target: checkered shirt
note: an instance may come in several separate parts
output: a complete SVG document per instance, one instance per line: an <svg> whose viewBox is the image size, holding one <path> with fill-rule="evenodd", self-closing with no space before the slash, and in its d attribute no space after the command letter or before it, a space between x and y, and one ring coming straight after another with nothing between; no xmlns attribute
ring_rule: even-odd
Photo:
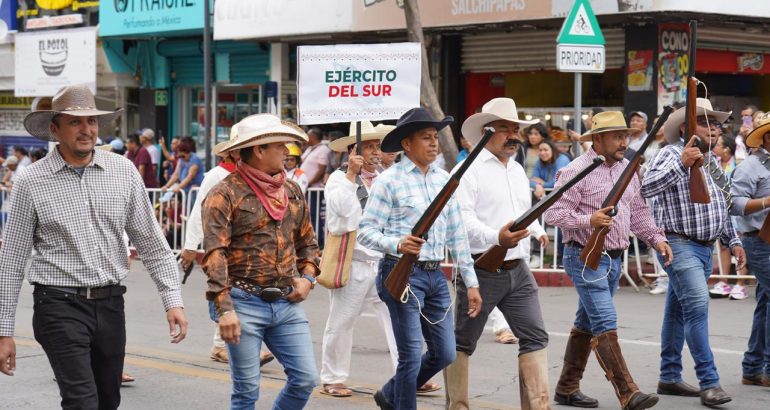
<svg viewBox="0 0 770 410"><path fill-rule="evenodd" d="M449 174L431 163L426 176L411 160L404 156L400 162L394 165L376 178L372 186L357 236L358 241L367 248L392 255L398 255L397 246L400 239L409 234L421 216L449 179ZM453 195L429 231L427 241L422 247L419 257L420 261L440 261L444 259L445 245L449 250L467 287L478 287L478 281L474 270L466 231L463 222L459 203Z"/></svg>
<svg viewBox="0 0 770 410"><path fill-rule="evenodd" d="M688 236L697 240L706 241L720 239L722 243L731 247L742 245L729 216L725 198L709 172L704 172L711 199L710 204L697 204L691 202L689 187L689 169L685 167L681 160L683 145L667 145L656 155L644 177L641 189L642 195L646 198L655 198L653 214L658 225L668 232L674 232ZM715 167L721 166L713 161L710 166Z"/></svg>
<svg viewBox="0 0 770 410"><path fill-rule="evenodd" d="M3 234L3 242L0 248L0 336L13 336L16 307L27 261L31 259L28 277L29 283L63 287L97 287L121 283L128 273L128 259L123 238L124 230L135 246L157 287L165 309L183 306L178 271L174 257L157 223L140 175L132 163L123 157L96 149L92 161L85 169L82 178L61 156L56 148L49 155L28 167L15 183L11 193L8 218ZM35 255L29 256L32 249L36 251Z"/></svg>

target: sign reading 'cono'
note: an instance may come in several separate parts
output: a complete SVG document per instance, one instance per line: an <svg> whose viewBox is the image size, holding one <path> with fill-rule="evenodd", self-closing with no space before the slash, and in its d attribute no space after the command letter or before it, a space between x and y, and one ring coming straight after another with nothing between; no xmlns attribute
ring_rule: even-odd
<svg viewBox="0 0 770 410"><path fill-rule="evenodd" d="M297 51L298 67L298 99L297 110L299 124L313 124L355 121L396 119L409 109L419 106L421 63L420 43L394 43L390 44L314 46L300 46Z"/></svg>

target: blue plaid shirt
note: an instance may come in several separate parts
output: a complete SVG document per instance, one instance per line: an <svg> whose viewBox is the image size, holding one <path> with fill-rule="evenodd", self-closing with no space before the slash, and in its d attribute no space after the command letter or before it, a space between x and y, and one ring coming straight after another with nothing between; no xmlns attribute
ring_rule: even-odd
<svg viewBox="0 0 770 410"><path fill-rule="evenodd" d="M421 216L449 179L449 174L432 163L426 175L410 160L405 155L401 161L376 178L372 186L357 236L358 241L367 248L396 256L400 256L397 250L399 240L409 234ZM473 266L467 235L462 219L460 206L454 195L444 208L428 233L428 239L421 249L419 260L426 261L444 260L444 244L448 248L466 286L471 287L478 287L478 281Z"/></svg>
<svg viewBox="0 0 770 410"><path fill-rule="evenodd" d="M741 242L732 224L723 194L708 172L704 172L711 197L710 204L697 204L691 202L689 187L689 171L680 160L683 148L681 144L666 146L656 155L644 177L640 193L646 198L655 198L653 214L657 224L667 232L676 232L701 241L708 241L720 239L722 243L731 246L740 246ZM720 166L709 154L706 159L712 161L710 167Z"/></svg>

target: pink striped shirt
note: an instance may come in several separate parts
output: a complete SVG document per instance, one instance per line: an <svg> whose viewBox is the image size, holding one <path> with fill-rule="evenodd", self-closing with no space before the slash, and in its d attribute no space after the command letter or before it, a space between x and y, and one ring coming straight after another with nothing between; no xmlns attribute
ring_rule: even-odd
<svg viewBox="0 0 770 410"><path fill-rule="evenodd" d="M602 204L628 164L627 159L610 166L604 163L566 192L545 214L546 223L560 227L563 231L563 242L575 241L585 245L593 229L590 225L591 215L601 208ZM628 247L630 231L646 243L653 245L666 240L663 230L656 226L650 209L640 193L640 181L636 175L627 188L618 204L618 214L614 217L610 231L605 240L604 250L624 249ZM555 187L561 186L592 162L597 155L594 150L590 149L558 172Z"/></svg>

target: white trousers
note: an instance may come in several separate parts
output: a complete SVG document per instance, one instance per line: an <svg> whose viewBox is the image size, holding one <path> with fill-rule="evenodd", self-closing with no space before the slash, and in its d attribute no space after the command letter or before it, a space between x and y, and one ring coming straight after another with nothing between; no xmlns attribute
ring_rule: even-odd
<svg viewBox="0 0 770 410"><path fill-rule="evenodd" d="M220 330L218 324L215 324L215 330L213 338L213 346L219 348L224 348L226 347L226 343L221 337Z"/></svg>
<svg viewBox="0 0 770 410"><path fill-rule="evenodd" d="M499 332L510 328L503 315L501 311L496 307L495 307L488 317L489 322L490 322L493 329L494 333L498 333Z"/></svg>
<svg viewBox="0 0 770 410"><path fill-rule="evenodd" d="M397 348L388 310L377 294L375 282L377 271L378 261L364 262L353 260L351 266L350 279L346 286L336 289L330 290L330 305L329 314L323 337L321 370L320 377L322 384L344 383L349 375L353 341L353 327L358 317L365 311L373 311L385 334L394 373L398 362Z"/></svg>

